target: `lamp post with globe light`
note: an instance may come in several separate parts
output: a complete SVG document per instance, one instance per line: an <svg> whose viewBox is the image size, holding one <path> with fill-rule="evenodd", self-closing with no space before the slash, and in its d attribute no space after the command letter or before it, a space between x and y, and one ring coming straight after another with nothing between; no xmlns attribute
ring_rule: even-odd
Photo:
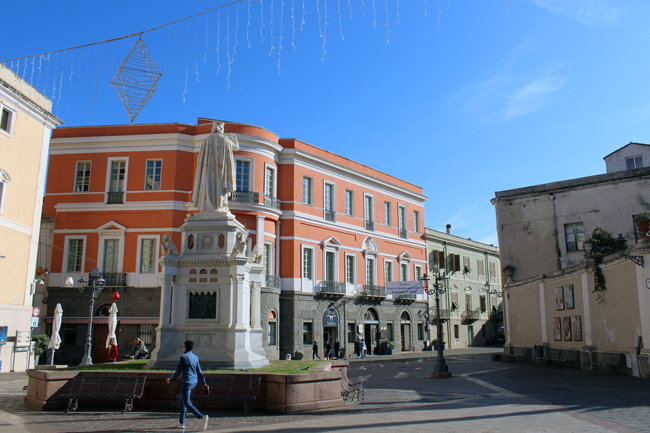
<svg viewBox="0 0 650 433"><path fill-rule="evenodd" d="M91 355L92 351L92 326L94 306L95 298L103 291L106 281L99 275L95 275L91 274L92 277L89 282L82 276L78 282L80 292L82 293L87 289L91 298L89 317L88 331L85 348L85 353L80 365L85 366L93 364ZM74 287L74 280L69 276L65 283L65 287Z"/></svg>
<svg viewBox="0 0 650 433"><path fill-rule="evenodd" d="M431 374L431 378L448 378L452 376L448 369L443 355L442 328L440 313L440 295L445 293L447 284L449 277L444 271L441 272L437 264L433 268L433 281L430 287L428 283L431 279L426 273L422 276L423 288L429 295L435 294L436 305L437 335L437 355L436 362L434 366L434 370Z"/></svg>

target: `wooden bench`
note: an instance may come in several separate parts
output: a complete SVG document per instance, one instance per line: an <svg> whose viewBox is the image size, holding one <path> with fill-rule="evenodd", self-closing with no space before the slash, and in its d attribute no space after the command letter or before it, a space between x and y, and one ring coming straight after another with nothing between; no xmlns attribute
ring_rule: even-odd
<svg viewBox="0 0 650 433"><path fill-rule="evenodd" d="M341 394L342 399L346 402L350 403L354 402L363 404L365 391L363 385L362 381L352 381L349 377L347 373L347 366L339 369L342 373L342 377L340 382L342 387Z"/></svg>
<svg viewBox="0 0 650 433"><path fill-rule="evenodd" d="M606 373L608 370L615 371L616 367L620 364L621 357L621 353L614 353L604 352L600 357L600 362L591 362L591 367L596 367L595 370L601 370Z"/></svg>
<svg viewBox="0 0 650 433"><path fill-rule="evenodd" d="M565 365L569 365L574 363L577 359L579 353L577 350L573 350L563 349L560 356L556 361Z"/></svg>
<svg viewBox="0 0 650 433"><path fill-rule="evenodd" d="M542 362L545 364L549 364L553 365L553 361L559 361L561 354L562 350L560 349L549 348L545 348L544 353L539 353L546 356L537 356L537 360Z"/></svg>
<svg viewBox="0 0 650 433"><path fill-rule="evenodd" d="M202 386L196 387L196 394L193 393L193 398L228 401L243 401L245 414L249 414L249 402L258 400L260 396L261 381L261 377L249 376L231 376L227 377L216 377L206 378L206 383L209 387L209 392L207 395Z"/></svg>
<svg viewBox="0 0 650 433"><path fill-rule="evenodd" d="M143 393L146 380L146 376L136 377L85 376L78 375L73 380L69 391L61 396L68 399L68 404L65 413L68 414L70 410L76 410L78 407L78 398L87 398L110 399L116 398L126 400L122 414L133 409L133 402L134 398L141 398Z"/></svg>

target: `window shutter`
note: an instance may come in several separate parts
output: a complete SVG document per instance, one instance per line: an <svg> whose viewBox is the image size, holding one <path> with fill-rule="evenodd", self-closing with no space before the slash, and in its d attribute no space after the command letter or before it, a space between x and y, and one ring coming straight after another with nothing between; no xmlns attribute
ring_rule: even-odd
<svg viewBox="0 0 650 433"><path fill-rule="evenodd" d="M466 292L465 296L466 298L466 309L467 311L471 311L472 309L472 299L471 292Z"/></svg>
<svg viewBox="0 0 650 433"><path fill-rule="evenodd" d="M455 270L458 271L460 270L460 255L454 255L455 263Z"/></svg>

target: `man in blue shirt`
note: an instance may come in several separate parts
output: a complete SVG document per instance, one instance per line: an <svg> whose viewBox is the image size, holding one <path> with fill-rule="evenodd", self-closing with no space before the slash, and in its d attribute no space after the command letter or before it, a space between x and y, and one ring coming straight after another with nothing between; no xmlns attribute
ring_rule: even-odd
<svg viewBox="0 0 650 433"><path fill-rule="evenodd" d="M176 371L166 380L167 384L174 380L177 376L181 375L181 392L179 397L180 405L180 421L181 428L185 429L185 418L188 410L198 418L203 420L203 430L207 430L209 417L210 416L201 414L199 410L190 402L192 389L197 385L197 376L201 381L205 390L206 394L210 391L201 369L198 357L191 352L195 344L190 340L186 340L183 345L183 350L184 354L180 357Z"/></svg>

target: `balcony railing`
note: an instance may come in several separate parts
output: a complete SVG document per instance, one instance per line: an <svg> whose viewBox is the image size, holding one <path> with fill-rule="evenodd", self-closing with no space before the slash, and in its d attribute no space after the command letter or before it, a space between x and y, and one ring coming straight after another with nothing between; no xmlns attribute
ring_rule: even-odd
<svg viewBox="0 0 650 433"><path fill-rule="evenodd" d="M322 281L319 283L320 289L320 293L328 295L346 295L346 287L345 283L336 282L330 281Z"/></svg>
<svg viewBox="0 0 650 433"><path fill-rule="evenodd" d="M374 221L369 220L365 220L365 229L370 231L374 231Z"/></svg>
<svg viewBox="0 0 650 433"><path fill-rule="evenodd" d="M370 285L363 285L363 296L370 298L386 298L386 289L384 286Z"/></svg>
<svg viewBox="0 0 650 433"><path fill-rule="evenodd" d="M415 294L401 294L396 297L396 300L402 302L406 302L410 303L416 301L417 299L417 295Z"/></svg>
<svg viewBox="0 0 650 433"><path fill-rule="evenodd" d="M93 281L101 277L106 281L105 287L126 287L126 273L92 273L88 275L88 285L91 286Z"/></svg>
<svg viewBox="0 0 650 433"><path fill-rule="evenodd" d="M451 311L448 309L440 309L440 318L441 322L449 320L451 317ZM434 308L431 311L431 320L433 321L437 321L437 310L438 309Z"/></svg>
<svg viewBox="0 0 650 433"><path fill-rule="evenodd" d="M491 311L490 318L491 320L496 322L503 321L503 312L501 311L493 311L492 313Z"/></svg>
<svg viewBox="0 0 650 433"><path fill-rule="evenodd" d="M399 231L399 237L405 239L409 238L408 237L408 230L400 228Z"/></svg>
<svg viewBox="0 0 650 433"><path fill-rule="evenodd" d="M461 314L461 319L464 321L475 321L479 319L481 314L480 309L475 309L477 310L467 310Z"/></svg>
<svg viewBox="0 0 650 433"><path fill-rule="evenodd" d="M281 278L278 276L270 275L266 275L266 287L272 288L276 288L280 289L281 287Z"/></svg>
<svg viewBox="0 0 650 433"><path fill-rule="evenodd" d="M325 220L333 222L337 221L336 220L336 211L324 210L324 216Z"/></svg>
<svg viewBox="0 0 650 433"><path fill-rule="evenodd" d="M123 198L124 192L118 191L120 192L109 191L108 193L107 200L106 204L123 204Z"/></svg>
<svg viewBox="0 0 650 433"><path fill-rule="evenodd" d="M258 192L248 191L234 191L230 197L230 201L237 203L246 204L260 204L272 208L276 209L280 209L280 203L278 199L268 194Z"/></svg>

